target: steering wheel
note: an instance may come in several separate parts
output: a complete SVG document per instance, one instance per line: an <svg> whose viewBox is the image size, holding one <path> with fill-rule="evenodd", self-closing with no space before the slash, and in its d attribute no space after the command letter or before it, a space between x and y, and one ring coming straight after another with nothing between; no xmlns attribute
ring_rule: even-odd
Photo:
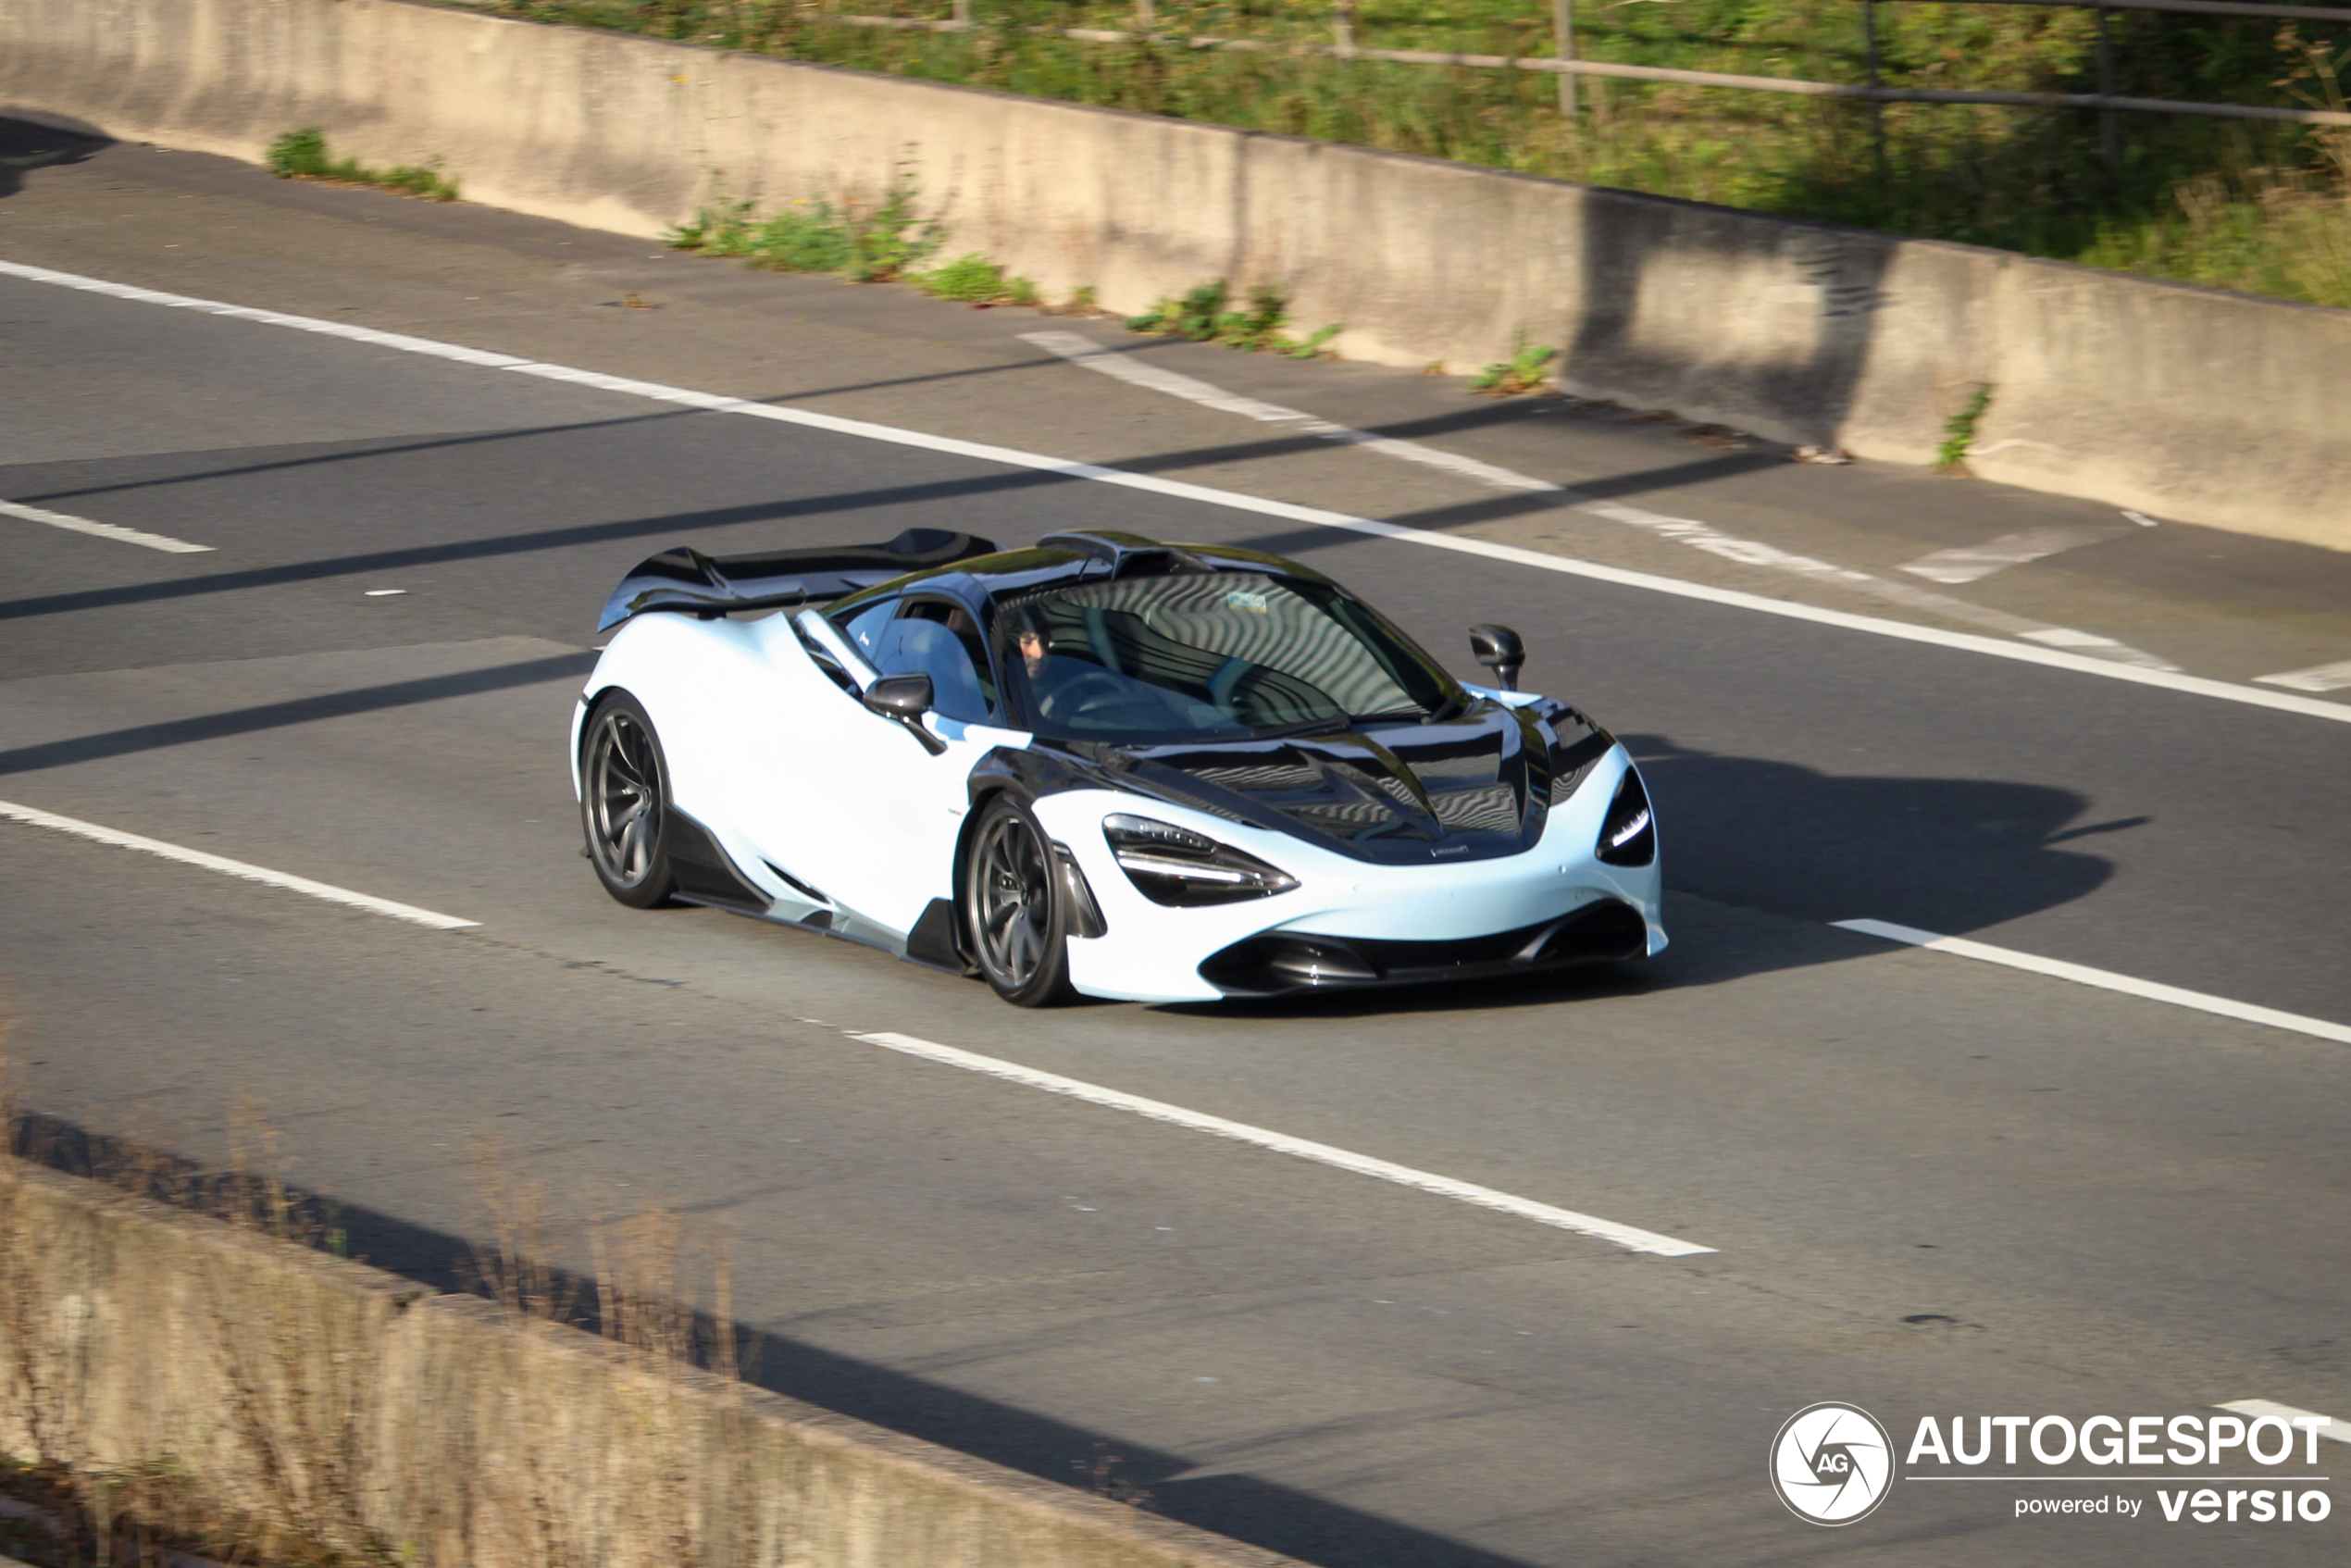
<svg viewBox="0 0 2351 1568"><path fill-rule="evenodd" d="M1075 718L1132 698L1123 681L1106 672L1096 669L1073 678L1048 695L1040 704L1047 716L1059 718Z"/></svg>

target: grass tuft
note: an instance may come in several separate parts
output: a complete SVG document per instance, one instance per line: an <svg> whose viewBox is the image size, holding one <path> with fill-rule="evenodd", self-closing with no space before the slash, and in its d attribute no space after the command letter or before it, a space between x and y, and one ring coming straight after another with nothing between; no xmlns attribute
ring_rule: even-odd
<svg viewBox="0 0 2351 1568"><path fill-rule="evenodd" d="M1979 383L1964 406L1946 422L1944 439L1937 447L1935 471L1950 476L1964 477L1969 474L1966 459L1974 440L1979 421L1990 405L1994 390L1992 383Z"/></svg>
<svg viewBox="0 0 2351 1568"><path fill-rule="evenodd" d="M1128 331L1213 342L1238 350L1283 354L1294 358L1311 359L1327 352L1325 346L1342 329L1338 323L1325 326L1302 340L1290 337L1283 330L1290 325L1286 296L1268 285L1251 291L1246 307L1235 308L1230 283L1221 279L1200 284L1180 297L1163 297L1147 311L1125 320Z"/></svg>
<svg viewBox="0 0 2351 1568"><path fill-rule="evenodd" d="M1556 348L1530 344L1523 329L1513 334L1512 353L1508 359L1486 365L1471 381L1471 390L1497 397L1522 394L1542 389L1544 367L1559 355Z"/></svg>
<svg viewBox="0 0 2351 1568"><path fill-rule="evenodd" d="M400 166L386 169L370 168L355 159L332 157L321 128L310 127L286 132L274 140L266 156L266 167L277 178L375 188L427 200L448 202L459 199L459 185L432 166Z"/></svg>

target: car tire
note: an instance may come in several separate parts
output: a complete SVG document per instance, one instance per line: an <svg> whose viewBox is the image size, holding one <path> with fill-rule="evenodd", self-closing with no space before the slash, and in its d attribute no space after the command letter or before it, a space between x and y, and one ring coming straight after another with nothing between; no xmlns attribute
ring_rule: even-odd
<svg viewBox="0 0 2351 1568"><path fill-rule="evenodd" d="M1069 916L1050 840L1031 813L1017 799L999 793L986 803L973 830L962 869L959 892L968 950L980 973L999 996L1018 1006L1037 1007L1062 1004L1076 996L1068 979L1066 941Z"/></svg>
<svg viewBox="0 0 2351 1568"><path fill-rule="evenodd" d="M615 691L599 702L584 725L580 757L581 813L588 854L600 882L615 900L632 908L653 908L670 902L678 885L669 852L669 779L658 737L641 705L626 692Z"/></svg>

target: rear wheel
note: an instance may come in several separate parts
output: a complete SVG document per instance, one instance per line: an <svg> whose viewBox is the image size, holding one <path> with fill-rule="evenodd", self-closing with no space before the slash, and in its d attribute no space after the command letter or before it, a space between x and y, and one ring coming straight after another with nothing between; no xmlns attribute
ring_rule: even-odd
<svg viewBox="0 0 2351 1568"><path fill-rule="evenodd" d="M964 868L963 907L970 950L989 985L1003 999L1021 1006L1046 1006L1066 1002L1075 994L1068 982L1065 941L1068 915L1050 842L1032 815L1014 799L999 794L983 808Z"/></svg>
<svg viewBox="0 0 2351 1568"><path fill-rule="evenodd" d="M597 876L611 897L630 907L650 908L668 902L677 886L668 852L666 769L657 737L641 704L625 693L615 692L598 703L586 725L581 757L581 805L587 847Z"/></svg>

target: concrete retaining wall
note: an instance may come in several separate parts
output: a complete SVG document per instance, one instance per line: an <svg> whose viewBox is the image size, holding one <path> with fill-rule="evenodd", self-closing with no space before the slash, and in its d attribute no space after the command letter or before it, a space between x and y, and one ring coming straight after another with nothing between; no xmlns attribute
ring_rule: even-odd
<svg viewBox="0 0 2351 1568"><path fill-rule="evenodd" d="M603 1568L1281 1568L1290 1561L665 1361L632 1353L578 1330L524 1319L478 1298L433 1295L395 1276L0 1158L0 1453L62 1461L90 1471L185 1475L217 1512L292 1523L361 1561L371 1539L393 1561L459 1568L594 1563Z"/></svg>
<svg viewBox="0 0 2351 1568"><path fill-rule="evenodd" d="M880 191L902 163L962 249L980 249L1057 293L1085 283L1121 311L1214 276L1285 285L1301 324L1347 323L1337 347L1353 358L1465 369L1502 355L1516 330L1564 349L1568 387L1795 441L1841 443L1862 454L1922 464L1980 382L1996 388L1971 463L1983 476L2232 529L2351 549L2351 312L2264 301L1968 247L1890 237L1341 146L494 18L397 0L0 0L0 106L84 123L114 135L254 159L285 129L321 124L336 147L380 163L442 158L473 201L647 236L685 216L720 179L730 194L762 201Z"/></svg>

